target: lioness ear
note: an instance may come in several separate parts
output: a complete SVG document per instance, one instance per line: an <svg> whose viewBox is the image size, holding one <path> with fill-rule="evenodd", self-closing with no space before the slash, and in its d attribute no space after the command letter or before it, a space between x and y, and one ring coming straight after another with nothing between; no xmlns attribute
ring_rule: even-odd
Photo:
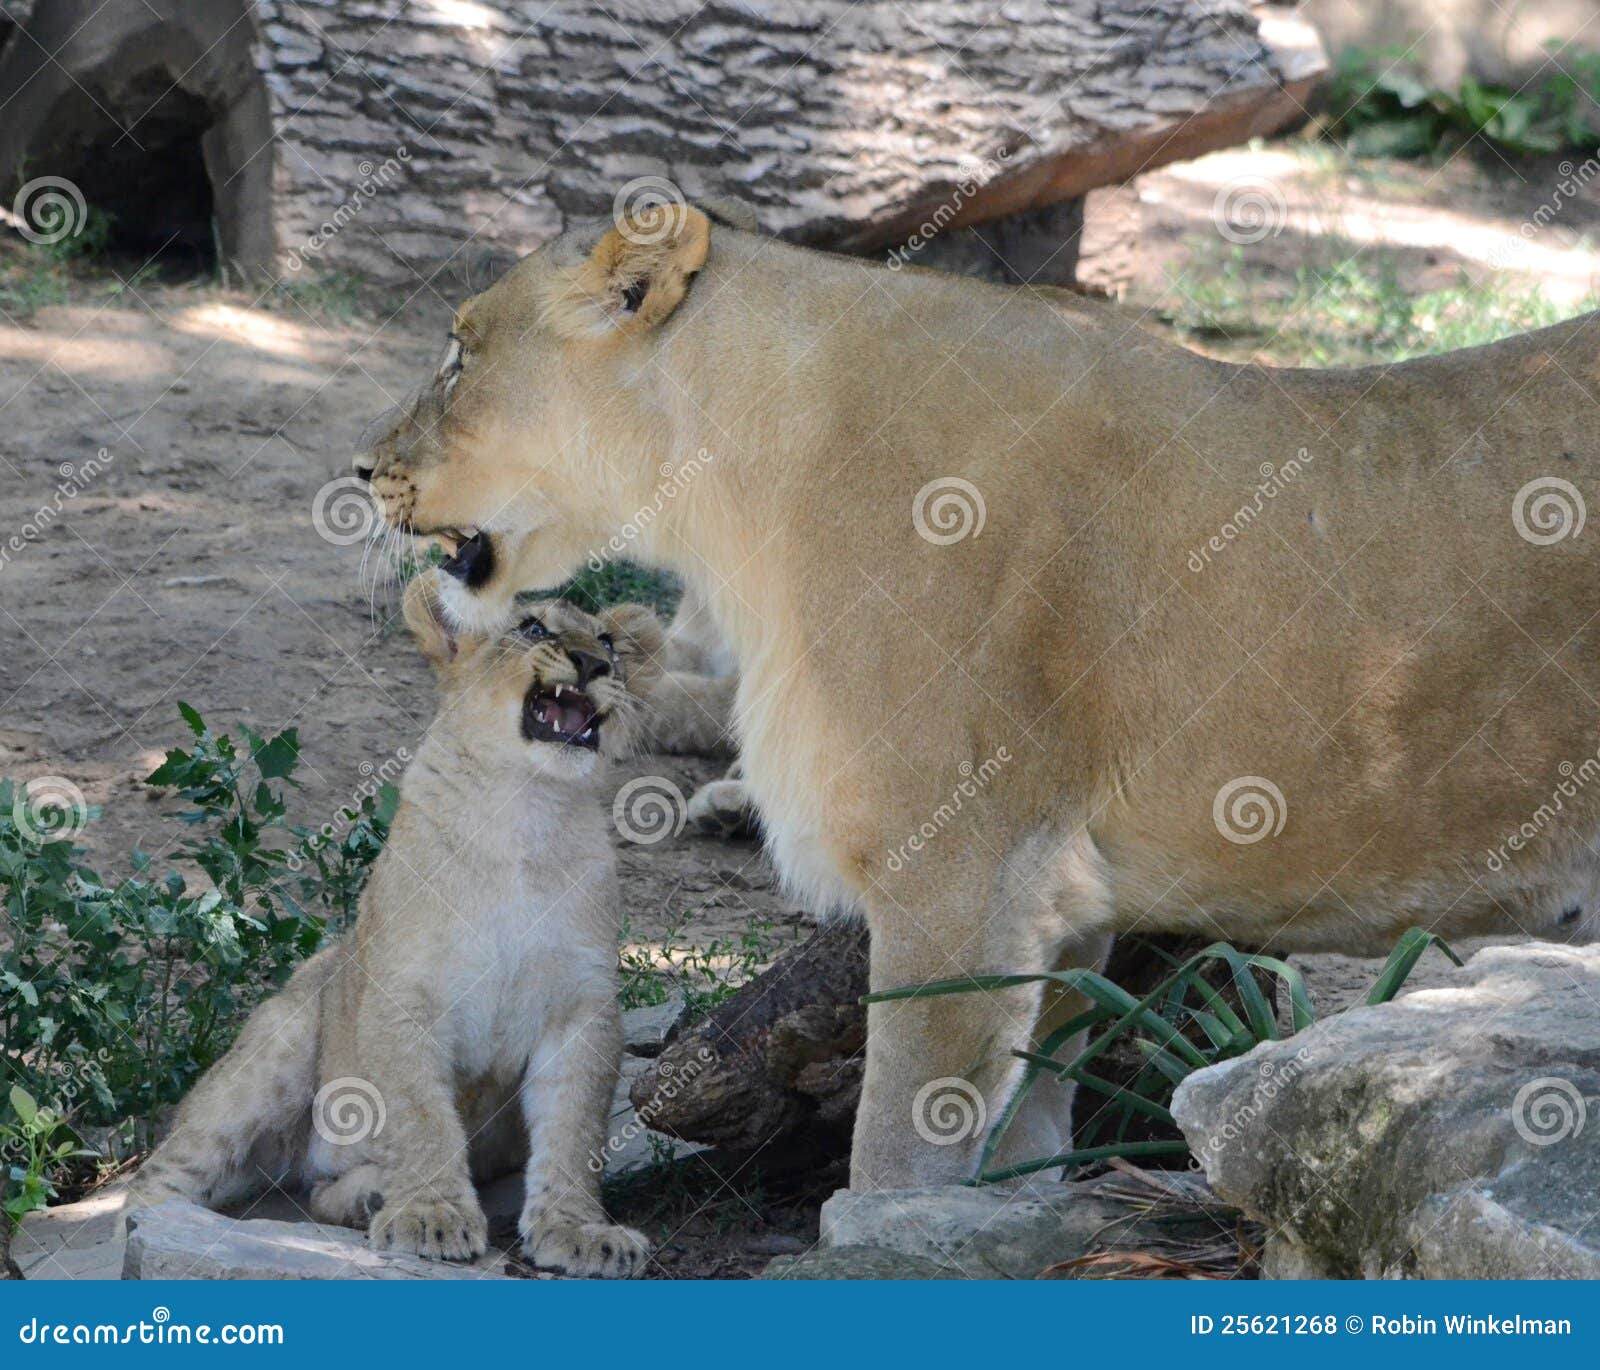
<svg viewBox="0 0 1600 1370"><path fill-rule="evenodd" d="M606 609L598 616L606 631L611 637L619 656L632 659L626 663L631 671L640 661L657 664L664 645L664 630L656 615L647 607L636 604L624 604Z"/></svg>
<svg viewBox="0 0 1600 1370"><path fill-rule="evenodd" d="M671 202L622 213L579 268L557 275L545 300L548 321L562 336L598 338L615 332L640 333L659 326L681 302L694 275L702 268L709 250L710 222L702 212L687 205Z"/></svg>
<svg viewBox="0 0 1600 1370"><path fill-rule="evenodd" d="M430 571L418 575L406 586L402 608L403 617L422 655L436 667L441 667L455 658L460 647L459 638L448 623L438 592L436 573Z"/></svg>

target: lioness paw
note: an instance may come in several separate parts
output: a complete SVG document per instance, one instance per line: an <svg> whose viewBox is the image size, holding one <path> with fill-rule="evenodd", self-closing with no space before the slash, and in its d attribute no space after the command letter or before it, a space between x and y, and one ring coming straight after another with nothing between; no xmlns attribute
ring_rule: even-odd
<svg viewBox="0 0 1600 1370"><path fill-rule="evenodd" d="M487 1248L487 1221L476 1200L453 1201L416 1196L397 1204L388 1204L373 1215L369 1230L369 1245L377 1250L415 1253L429 1259L470 1260L483 1254Z"/></svg>
<svg viewBox="0 0 1600 1370"><path fill-rule="evenodd" d="M536 1267L569 1276L591 1278L626 1278L636 1273L648 1257L651 1248L643 1235L630 1228L599 1222L574 1223L555 1221L536 1224L524 1234L522 1252L525 1259Z"/></svg>

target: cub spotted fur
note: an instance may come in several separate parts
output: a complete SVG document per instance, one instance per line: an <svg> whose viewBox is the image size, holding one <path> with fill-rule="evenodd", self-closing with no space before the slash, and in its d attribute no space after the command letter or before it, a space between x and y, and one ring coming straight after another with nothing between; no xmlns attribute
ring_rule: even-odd
<svg viewBox="0 0 1600 1370"><path fill-rule="evenodd" d="M233 1048L207 1072L180 1107L172 1131L131 1186L128 1209L179 1196L222 1207L276 1183L310 1188L309 1211L320 1221L368 1228L371 1245L445 1259L471 1259L486 1249L486 1222L472 1182L526 1161L526 1189L519 1227L524 1255L536 1265L576 1275L627 1276L648 1254L644 1237L605 1219L589 1159L600 1142L622 1048L615 980L618 905L612 849L595 793L604 755L618 751L638 725L637 690L654 676L661 629L647 610L625 605L595 618L559 601L538 606L500 638L460 635L448 627L431 574L408 587L404 616L439 677L441 706L405 776L388 844L374 865L354 932L300 966L283 991L254 1011Z"/></svg>

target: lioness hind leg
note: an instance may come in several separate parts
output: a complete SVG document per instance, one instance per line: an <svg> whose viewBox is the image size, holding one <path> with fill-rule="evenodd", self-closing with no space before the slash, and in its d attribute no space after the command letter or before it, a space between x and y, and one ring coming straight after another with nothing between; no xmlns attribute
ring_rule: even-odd
<svg viewBox="0 0 1600 1370"><path fill-rule="evenodd" d="M519 1224L523 1255L534 1266L573 1276L610 1278L632 1276L651 1252L649 1242L636 1230L608 1222L598 1195L604 1166L601 1149L622 1047L620 1016L610 985L562 1024L554 1024L523 1078L521 1100L529 1138L524 1204Z"/></svg>

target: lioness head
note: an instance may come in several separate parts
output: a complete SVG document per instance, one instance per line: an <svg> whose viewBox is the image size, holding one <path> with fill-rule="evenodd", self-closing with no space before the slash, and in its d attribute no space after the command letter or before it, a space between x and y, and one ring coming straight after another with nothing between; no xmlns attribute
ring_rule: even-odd
<svg viewBox="0 0 1600 1370"><path fill-rule="evenodd" d="M519 753L530 756L541 769L589 770L594 754L619 755L628 751L640 723L641 696L657 678L663 631L651 611L639 605L621 605L592 616L564 600L528 605L513 627L496 634L462 632L440 600L438 571L416 576L405 593L403 614L420 650L437 671L441 695L440 714L454 734L488 756L502 759Z"/></svg>
<svg viewBox="0 0 1600 1370"><path fill-rule="evenodd" d="M457 312L437 372L356 463L390 524L415 533L443 535L453 551L446 572L469 586L490 576L506 545L489 534L517 538L519 586L556 586L613 533L620 509L636 507L658 482L670 424L646 375L672 332L710 246L710 220L688 205L668 205L571 230L526 258L485 292L468 300Z"/></svg>

